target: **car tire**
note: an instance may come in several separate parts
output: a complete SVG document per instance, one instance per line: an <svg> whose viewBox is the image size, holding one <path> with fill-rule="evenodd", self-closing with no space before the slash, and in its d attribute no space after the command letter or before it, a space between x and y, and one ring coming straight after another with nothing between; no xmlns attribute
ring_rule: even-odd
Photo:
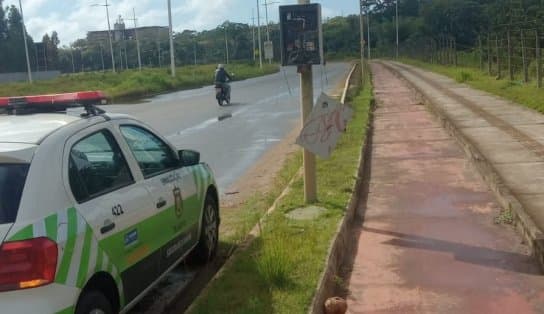
<svg viewBox="0 0 544 314"><path fill-rule="evenodd" d="M76 308L75 314L114 314L114 312L111 304L104 294L98 291L89 291L83 293L78 302Z"/></svg>
<svg viewBox="0 0 544 314"><path fill-rule="evenodd" d="M217 203L213 197L208 194L205 201L204 210L202 220L202 225L198 244L193 251L190 258L191 263L200 264L205 264L213 260L217 253L218 245L219 223L219 213Z"/></svg>

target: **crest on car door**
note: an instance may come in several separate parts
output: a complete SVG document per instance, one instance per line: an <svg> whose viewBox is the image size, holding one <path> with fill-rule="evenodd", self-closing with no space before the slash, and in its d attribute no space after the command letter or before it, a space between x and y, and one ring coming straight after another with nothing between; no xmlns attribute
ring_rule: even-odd
<svg viewBox="0 0 544 314"><path fill-rule="evenodd" d="M183 206L183 201L182 197L181 190L179 187L175 187L173 191L175 204L175 212L177 217L181 217L182 216Z"/></svg>

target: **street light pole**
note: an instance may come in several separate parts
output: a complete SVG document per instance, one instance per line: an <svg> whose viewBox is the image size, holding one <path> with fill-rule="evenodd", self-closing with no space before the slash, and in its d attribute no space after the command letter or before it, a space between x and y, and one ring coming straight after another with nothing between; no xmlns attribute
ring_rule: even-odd
<svg viewBox="0 0 544 314"><path fill-rule="evenodd" d="M33 83L31 67L30 66L30 62L28 49L26 31L26 27L25 25L23 12L21 0L19 0L20 9L22 24L22 28L24 41L26 58L27 68L28 81L32 84Z"/></svg>
<svg viewBox="0 0 544 314"><path fill-rule="evenodd" d="M398 59L399 55L399 21L398 10L398 6L399 0L397 0L395 1L396 5L396 59Z"/></svg>
<svg viewBox="0 0 544 314"><path fill-rule="evenodd" d="M173 39L173 28L172 23L171 4L171 0L168 0L168 9L169 23L170 43L170 49L171 67L171 71L172 77L176 77L175 60L174 46Z"/></svg>
<svg viewBox="0 0 544 314"><path fill-rule="evenodd" d="M257 1L257 12L258 30L258 41L259 47L258 52L259 50L259 57L260 66L261 70L263 66L262 49L261 29L260 18L260 7L259 0L255 0Z"/></svg>
<svg viewBox="0 0 544 314"><path fill-rule="evenodd" d="M110 48L112 63L112 69L113 73L116 73L115 59L114 55L112 39L111 27L110 23L109 12L109 7L108 2L109 1L105 0L105 5L107 17L108 31L108 35Z"/></svg>

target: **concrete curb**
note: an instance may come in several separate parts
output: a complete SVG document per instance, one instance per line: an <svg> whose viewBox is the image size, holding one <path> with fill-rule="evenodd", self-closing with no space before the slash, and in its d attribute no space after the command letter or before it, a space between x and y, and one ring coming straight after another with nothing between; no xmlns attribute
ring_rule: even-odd
<svg viewBox="0 0 544 314"><path fill-rule="evenodd" d="M542 269L544 270L544 234L536 225L514 193L508 188L499 174L493 166L478 149L477 145L467 138L460 130L452 119L448 116L446 112L436 105L431 102L424 92L409 81L394 67L384 62L377 62L389 70L396 76L406 82L414 90L418 97L431 113L437 117L440 123L459 144L463 149L467 157L476 168L495 196L499 204L506 210L511 210L514 217L514 226L529 246L532 254L536 259Z"/></svg>
<svg viewBox="0 0 544 314"><path fill-rule="evenodd" d="M340 274L344 268L345 257L352 252L356 243L352 242L351 227L356 218L360 218L357 214L357 209L361 196L359 192L362 188L365 181L365 170L368 164L370 153L368 145L372 136L372 114L374 107L374 101L371 105L369 124L367 127L367 135L363 143L359 160L359 168L355 174L356 180L350 200L346 208L345 215L338 225L336 235L330 245L326 259L326 266L321 276L308 313L311 314L320 314L324 313L324 303L330 297L336 296L338 291L342 289L340 282L339 283ZM345 95L349 89L349 83L344 91ZM355 72L351 70L350 79L352 74Z"/></svg>

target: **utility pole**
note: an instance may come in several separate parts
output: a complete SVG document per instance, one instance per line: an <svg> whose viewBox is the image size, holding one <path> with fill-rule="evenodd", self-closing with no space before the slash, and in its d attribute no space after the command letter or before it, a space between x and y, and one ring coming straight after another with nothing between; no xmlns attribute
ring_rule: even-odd
<svg viewBox="0 0 544 314"><path fill-rule="evenodd" d="M364 21L363 14L364 0L360 0L360 44L361 64L361 74L362 86L364 86L364 79L365 75L364 66L364 49L365 45L364 32Z"/></svg>
<svg viewBox="0 0 544 314"><path fill-rule="evenodd" d="M173 27L172 23L171 4L171 0L168 0L168 6L169 26L170 47L171 71L172 78L176 76L175 59L174 45L173 40Z"/></svg>
<svg viewBox="0 0 544 314"><path fill-rule="evenodd" d="M135 8L133 8L133 18L127 20L133 20L134 24L134 29L135 37L137 48L137 52L139 71L143 70L142 69L141 58L140 46L138 32L137 20L135 12Z"/></svg>
<svg viewBox="0 0 544 314"><path fill-rule="evenodd" d="M253 60L255 63L256 59L256 49L255 26L255 13L253 8L252 10L252 34L253 52Z"/></svg>
<svg viewBox="0 0 544 314"><path fill-rule="evenodd" d="M194 39L194 65L197 65L197 37L195 34Z"/></svg>
<svg viewBox="0 0 544 314"><path fill-rule="evenodd" d="M102 44L99 45L100 49L101 59L102 65L102 69L104 73L105 71L105 66L103 53L103 49Z"/></svg>
<svg viewBox="0 0 544 314"><path fill-rule="evenodd" d="M116 74L115 58L113 46L111 28L110 20L109 15L109 7L108 0L105 0L105 4L96 4L90 5L94 7L97 6L101 6L105 7L106 11L107 22L108 28L108 35L110 50L112 65L112 72Z"/></svg>
<svg viewBox="0 0 544 314"><path fill-rule="evenodd" d="M367 15L367 39L368 43L367 44L368 54L367 56L370 61L371 57L371 52L370 41L371 43L370 34L370 10L367 10L366 17Z"/></svg>
<svg viewBox="0 0 544 314"><path fill-rule="evenodd" d="M313 109L313 73L311 65L301 65L298 69L300 76L301 97L302 115L302 128L303 128ZM317 201L317 191L316 168L316 160L315 155L306 149L304 149L303 152L304 178L304 197L306 203L313 203ZM298 4L310 4L310 0L298 0Z"/></svg>
<svg viewBox="0 0 544 314"><path fill-rule="evenodd" d="M75 67L74 58L73 51L73 47L74 46L70 45L71 58L72 64L72 73L75 73Z"/></svg>
<svg viewBox="0 0 544 314"><path fill-rule="evenodd" d="M20 11L21 15L22 25L23 36L25 49L27 68L27 72L28 78L29 83L32 84L33 83L31 67L30 66L30 62L28 48L26 32L26 25L25 25L23 12L21 0L19 0Z"/></svg>
<svg viewBox="0 0 544 314"><path fill-rule="evenodd" d="M227 28L228 24L224 26L225 36L225 44L226 60L226 64L229 64L229 49L227 33Z"/></svg>
<svg viewBox="0 0 544 314"><path fill-rule="evenodd" d="M268 2L268 0L265 0L264 4L263 4L265 7L266 28L267 36L267 42L270 42L270 32L269 27L268 10L268 6L279 2ZM272 59L268 59L270 65L272 63Z"/></svg>
<svg viewBox="0 0 544 314"><path fill-rule="evenodd" d="M396 59L398 59L399 55L399 21L398 8L398 4L399 0L397 0L395 1L396 5Z"/></svg>
<svg viewBox="0 0 544 314"><path fill-rule="evenodd" d="M259 0L255 0L257 1L257 12L258 30L258 41L259 47L258 52L259 50L259 57L260 67L262 70L263 65L262 52L262 47L261 30L260 17L260 13Z"/></svg>

